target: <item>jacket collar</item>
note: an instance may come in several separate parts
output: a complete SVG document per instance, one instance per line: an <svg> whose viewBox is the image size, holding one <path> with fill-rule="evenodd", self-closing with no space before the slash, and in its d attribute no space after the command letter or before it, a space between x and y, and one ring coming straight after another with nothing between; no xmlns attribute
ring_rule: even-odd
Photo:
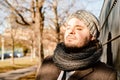
<svg viewBox="0 0 120 80"><path fill-rule="evenodd" d="M89 69L79 70L75 71L75 72L70 78L70 80L72 80L77 79L75 80L81 79L87 76L93 72L94 72L94 68L87 68Z"/></svg>

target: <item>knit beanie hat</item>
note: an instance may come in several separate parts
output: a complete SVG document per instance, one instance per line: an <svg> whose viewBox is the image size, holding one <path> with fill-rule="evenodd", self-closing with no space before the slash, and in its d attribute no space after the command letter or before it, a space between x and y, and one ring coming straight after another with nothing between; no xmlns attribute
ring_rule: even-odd
<svg viewBox="0 0 120 80"><path fill-rule="evenodd" d="M89 28L90 32L92 35L93 36L95 36L93 37L97 39L99 36L99 29L98 31L99 26L99 22L97 18L91 13L84 10L78 10L78 11L69 16L67 20L66 21L66 22L70 20L68 19L74 18L74 17L79 19L79 20L83 21L85 25Z"/></svg>

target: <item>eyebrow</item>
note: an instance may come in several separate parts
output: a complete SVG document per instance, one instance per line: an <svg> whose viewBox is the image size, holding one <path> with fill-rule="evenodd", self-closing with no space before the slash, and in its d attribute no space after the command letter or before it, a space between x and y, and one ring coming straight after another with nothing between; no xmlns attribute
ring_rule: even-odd
<svg viewBox="0 0 120 80"><path fill-rule="evenodd" d="M84 26L79 25L75 25L75 27L80 28L84 28Z"/></svg>

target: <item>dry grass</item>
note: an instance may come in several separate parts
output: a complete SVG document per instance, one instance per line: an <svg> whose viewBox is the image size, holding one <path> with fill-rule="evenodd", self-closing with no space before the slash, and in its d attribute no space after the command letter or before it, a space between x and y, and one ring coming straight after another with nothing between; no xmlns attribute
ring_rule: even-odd
<svg viewBox="0 0 120 80"><path fill-rule="evenodd" d="M35 72L30 75L25 76L18 79L19 80L35 80Z"/></svg>
<svg viewBox="0 0 120 80"><path fill-rule="evenodd" d="M3 61L0 61L0 73L7 72L7 71L19 69L28 67L34 65L36 65L38 63L38 59L37 58L33 59L33 60L32 62L30 57L23 57L21 58L15 58L14 60L14 64L12 64L11 59L7 59Z"/></svg>

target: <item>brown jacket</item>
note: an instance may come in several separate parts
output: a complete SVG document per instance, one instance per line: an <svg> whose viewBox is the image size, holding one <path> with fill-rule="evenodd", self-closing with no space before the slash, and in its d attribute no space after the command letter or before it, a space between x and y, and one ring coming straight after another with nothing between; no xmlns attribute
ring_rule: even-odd
<svg viewBox="0 0 120 80"><path fill-rule="evenodd" d="M68 80L117 80L117 73L113 70L115 69L113 69L107 65L101 62L100 62L98 63L94 66L94 67L83 70L79 70L75 71L75 73L71 76L70 77ZM38 73L36 80L57 80L58 77L61 71L60 72L59 68L57 68L53 62L52 57L47 57L43 62L43 63L39 71L39 75Z"/></svg>

